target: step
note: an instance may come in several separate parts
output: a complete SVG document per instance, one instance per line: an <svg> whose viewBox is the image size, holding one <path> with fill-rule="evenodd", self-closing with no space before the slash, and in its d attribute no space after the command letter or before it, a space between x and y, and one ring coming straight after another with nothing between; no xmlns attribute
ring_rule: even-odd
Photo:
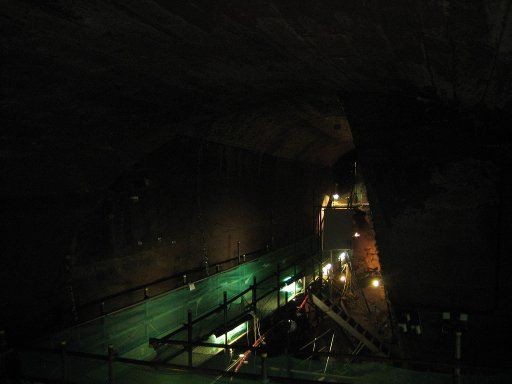
<svg viewBox="0 0 512 384"><path fill-rule="evenodd" d="M327 315L351 335L365 345L372 352L379 356L387 356L387 347L385 352L382 344L378 339L365 329L352 318L348 317L345 319L337 313L319 297L315 294L311 294L312 299L314 304Z"/></svg>

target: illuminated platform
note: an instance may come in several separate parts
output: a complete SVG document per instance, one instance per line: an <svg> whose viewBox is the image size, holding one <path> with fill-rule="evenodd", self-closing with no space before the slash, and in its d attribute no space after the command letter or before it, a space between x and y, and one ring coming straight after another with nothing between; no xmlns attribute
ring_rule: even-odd
<svg viewBox="0 0 512 384"><path fill-rule="evenodd" d="M299 297L305 303L310 295L313 299L308 302L314 304L314 281L319 281L322 268L329 260L322 262L318 257L316 240L312 238L266 254L255 260L155 297L149 298L143 302L103 316L42 339L33 345L16 348L19 376L30 382L53 383L94 383L154 384L174 382L187 383L239 383L260 382L268 378L271 382L396 383L452 383L451 364L435 368L446 373L426 372L433 367L426 362L410 362L385 356L377 350L379 356L360 356L313 351L266 357L266 352L251 345L252 333L260 322L284 307L293 308L300 303L292 299ZM482 376L473 373L463 377L463 383L478 383ZM509 382L510 376L492 375L492 383ZM353 325L371 347L375 342L367 333ZM422 371L400 368L398 366L421 367ZM244 351L247 356L245 363L241 361Z"/></svg>

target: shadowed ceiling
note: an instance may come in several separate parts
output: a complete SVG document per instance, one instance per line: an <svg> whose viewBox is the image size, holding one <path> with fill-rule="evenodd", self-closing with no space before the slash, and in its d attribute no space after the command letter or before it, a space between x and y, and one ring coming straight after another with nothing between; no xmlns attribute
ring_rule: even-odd
<svg viewBox="0 0 512 384"><path fill-rule="evenodd" d="M270 1L82 0L27 0L2 2L2 112L4 121L1 138L1 152L8 182L2 184L3 195L95 190L109 185L116 176L137 159L156 149L175 135L189 135L301 161L329 165L352 148L352 137L345 117L344 102L352 93L394 95L421 100L433 98L467 108L478 106L505 108L511 104L511 27L508 17L511 2L507 0L451 1L402 0L398 1L362 0L331 1L283 0Z"/></svg>

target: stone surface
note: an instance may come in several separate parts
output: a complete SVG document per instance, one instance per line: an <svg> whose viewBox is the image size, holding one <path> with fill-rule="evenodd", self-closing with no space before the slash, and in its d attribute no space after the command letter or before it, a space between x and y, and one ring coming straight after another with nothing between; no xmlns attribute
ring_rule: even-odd
<svg viewBox="0 0 512 384"><path fill-rule="evenodd" d="M3 59L2 74L2 109L3 115L2 158L8 168L17 163L16 170L8 172L9 183L2 183L2 194L54 193L64 189L86 191L105 187L127 166L156 148L176 133L193 135L290 158L329 164L350 148L341 102L353 92L366 93L399 94L414 97L431 94L469 107L480 104L503 108L510 107L511 25L509 21L510 2L506 0L454 1L367 1L219 1L131 0L127 1L55 0L36 1L26 0L2 2ZM332 130L332 116L337 116L343 129L339 132Z"/></svg>
<svg viewBox="0 0 512 384"><path fill-rule="evenodd" d="M206 269L206 261L213 272L215 264L238 256L237 241L243 254L282 247L313 234L316 221L313 208L320 200L320 192L329 188L331 169L258 154L242 149L181 136L171 141L121 174L107 190L92 194L60 196L53 199L43 196L37 199L21 197L4 202L2 226L4 250L8 256L1 261L0 277L9 287L1 292L1 321L9 330L12 337L63 326L73 321L73 313L77 312L79 320L87 320L89 314L99 314L99 303L93 308L82 308L84 304L188 270ZM143 291L105 302L105 311L141 300ZM163 289L161 285L151 285L149 293L152 297ZM172 280L170 285L162 286L168 289L182 280ZM197 279L198 275L190 273L189 279Z"/></svg>
<svg viewBox="0 0 512 384"><path fill-rule="evenodd" d="M8 247L1 270L9 276L1 314L21 299L30 298L33 306L17 313L21 329L29 325L38 308L44 308L41 322L57 322L50 314L61 312L61 295L65 288L63 266L66 255L77 257L84 282L112 278L111 260L117 260L120 275L138 265L147 268L136 278L96 287L96 293L129 286L152 275L152 268L172 268L153 241L167 224L170 235L183 221L166 222L159 207L173 195L185 207L194 207L194 185L182 175L184 189L148 186L149 197L130 207L126 198L138 191L128 178L158 150L184 136L246 151L240 158L252 162L258 156L269 156L280 165L265 170L284 183L265 197L288 207L290 190L304 192L294 180L316 184L293 167L330 166L356 146L368 185L383 272L390 278L390 294L396 305L464 306L482 312L509 302L510 283L503 272L511 268L505 253L510 249L510 189L507 176L510 172L510 137L512 45L511 0L415 0L277 1L75 0L8 0L1 3L2 49L2 127L0 135L1 196L4 212L2 227ZM225 240L224 226L248 225L246 233L232 231L256 246L269 238L261 229L266 220L253 218L267 213L261 205L244 202L245 212L234 225L226 219L210 235ZM211 220L241 202L219 190L232 184L218 181L215 201L203 200ZM244 186L244 192L269 187L259 173ZM168 165L154 164L156 173L163 174L175 164L193 165L176 158ZM276 230L286 239L291 215L286 214ZM233 251L231 244L217 250L224 258ZM145 185L146 169L135 185ZM209 173L205 163L194 174ZM311 203L307 198L300 205L301 210ZM233 153L227 163L238 164ZM291 160L295 166L284 165L283 159ZM469 285L478 277L479 287ZM260 234L249 240L253 229Z"/></svg>

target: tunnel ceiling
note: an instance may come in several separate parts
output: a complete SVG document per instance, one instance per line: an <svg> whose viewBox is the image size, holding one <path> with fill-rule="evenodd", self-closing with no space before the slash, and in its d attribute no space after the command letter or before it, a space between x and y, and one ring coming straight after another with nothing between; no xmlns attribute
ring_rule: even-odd
<svg viewBox="0 0 512 384"><path fill-rule="evenodd" d="M2 106L5 125L1 136L2 158L9 181L2 186L3 195L38 192L87 191L109 185L114 177L140 157L154 150L175 135L189 135L301 161L329 165L352 148L352 137L345 117L343 100L353 94L398 94L414 98L433 97L456 102L465 108L480 105L505 109L511 102L511 26L507 21L511 2L507 0L453 1L379 1L375 0L319 1L230 1L122 0L101 1L27 0L2 2L3 67L2 72Z"/></svg>

